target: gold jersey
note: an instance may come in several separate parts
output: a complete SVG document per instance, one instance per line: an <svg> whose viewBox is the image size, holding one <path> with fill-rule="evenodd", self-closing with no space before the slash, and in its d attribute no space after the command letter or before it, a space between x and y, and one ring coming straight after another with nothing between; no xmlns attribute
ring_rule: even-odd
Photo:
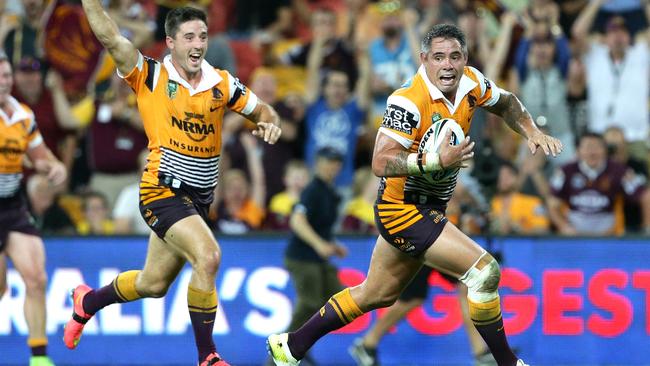
<svg viewBox="0 0 650 366"><path fill-rule="evenodd" d="M494 105L498 101L500 94L500 90L494 82L488 79L479 71L472 67L466 67L461 77L455 99L455 103L451 103L431 81L427 78L425 68L421 65L418 72L401 88L392 93L387 100L387 106L379 132L391 137L411 152L417 152L421 140L424 134L433 123L444 118L451 118L458 122L466 135L470 129L472 118L477 107ZM421 176L395 177L384 178L382 183L383 191L381 197L383 201L400 204L404 202L405 192L437 198L441 203L446 203L451 197L457 181L458 169L451 169L442 174L434 183Z"/></svg>
<svg viewBox="0 0 650 366"><path fill-rule="evenodd" d="M37 126L34 115L31 109L10 96L9 103L14 112L10 118L4 111L0 110L0 198L12 197L19 191L21 181L23 174L23 164L26 153L29 149L34 148L44 142Z"/></svg>
<svg viewBox="0 0 650 366"><path fill-rule="evenodd" d="M213 68L205 60L201 66L202 78L198 86L194 88L180 76L172 64L170 56L166 56L162 63L140 54L137 65L124 79L136 93L138 106L149 142L148 147L150 151L146 168L142 178L142 186L159 186L159 178L165 178L165 184L177 189L181 183L199 191L210 191L217 185L221 147L221 134L223 117L226 108L247 115L253 111L259 102L256 96L227 71ZM164 198L168 195L157 195L156 199Z"/></svg>

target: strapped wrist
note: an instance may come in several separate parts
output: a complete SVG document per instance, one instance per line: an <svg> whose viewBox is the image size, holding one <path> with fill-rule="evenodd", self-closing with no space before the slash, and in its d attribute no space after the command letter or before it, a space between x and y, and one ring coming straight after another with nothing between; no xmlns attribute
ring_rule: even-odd
<svg viewBox="0 0 650 366"><path fill-rule="evenodd" d="M434 152L430 152L426 153L412 153L407 156L407 169L409 175L424 175L424 174L442 169L439 154Z"/></svg>

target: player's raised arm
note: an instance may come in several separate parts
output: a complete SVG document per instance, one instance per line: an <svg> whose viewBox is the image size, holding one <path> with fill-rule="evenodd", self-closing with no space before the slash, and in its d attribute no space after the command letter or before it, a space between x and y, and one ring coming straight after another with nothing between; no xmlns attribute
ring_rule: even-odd
<svg viewBox="0 0 650 366"><path fill-rule="evenodd" d="M487 110L503 118L510 128L524 137L528 139L528 145L533 155L541 147L546 155L552 154L554 157L562 151L562 143L557 139L551 136L545 134L537 128L530 114L518 98L512 93L502 89L498 100L494 105L483 107Z"/></svg>
<svg viewBox="0 0 650 366"><path fill-rule="evenodd" d="M128 74L136 65L138 60L138 51L129 40L120 34L118 27L114 21L110 18L103 8L99 0L82 0L82 4L92 30L98 39L108 51L115 62L120 73L124 75Z"/></svg>

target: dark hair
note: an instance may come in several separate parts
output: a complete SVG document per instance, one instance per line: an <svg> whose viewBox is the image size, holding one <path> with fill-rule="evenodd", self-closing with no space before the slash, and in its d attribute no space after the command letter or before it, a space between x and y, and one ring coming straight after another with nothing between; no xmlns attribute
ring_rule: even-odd
<svg viewBox="0 0 650 366"><path fill-rule="evenodd" d="M451 24L439 24L434 26L431 30L429 30L422 40L421 45L421 52L428 53L431 49L431 43L433 39L438 38L449 39L453 39L457 40L460 44L462 50L465 55L468 53L466 39L465 35L461 29L455 25Z"/></svg>
<svg viewBox="0 0 650 366"><path fill-rule="evenodd" d="M516 175L520 174L519 173L519 170L517 166L513 163L509 161L505 160L501 162L500 167L501 168L506 168L510 170Z"/></svg>
<svg viewBox="0 0 650 366"><path fill-rule="evenodd" d="M589 131L582 134L579 139L578 144L579 145L584 139L591 138L599 140L604 147L607 147L607 145L603 135L599 133Z"/></svg>
<svg viewBox="0 0 650 366"><path fill-rule="evenodd" d="M199 9L192 7L181 7L172 9L167 15L165 19L165 35L174 38L181 24L189 21L196 20L200 20L207 24L207 18L205 12Z"/></svg>

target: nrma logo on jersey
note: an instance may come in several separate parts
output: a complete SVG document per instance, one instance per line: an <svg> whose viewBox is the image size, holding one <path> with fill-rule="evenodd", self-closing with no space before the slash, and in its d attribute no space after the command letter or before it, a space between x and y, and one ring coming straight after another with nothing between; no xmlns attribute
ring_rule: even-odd
<svg viewBox="0 0 650 366"><path fill-rule="evenodd" d="M209 124L204 121L204 115L190 112L185 112L185 118L181 120L172 115L171 122L172 126L184 132L188 138L196 142L200 142L206 139L211 134L215 134L215 129L214 124Z"/></svg>

